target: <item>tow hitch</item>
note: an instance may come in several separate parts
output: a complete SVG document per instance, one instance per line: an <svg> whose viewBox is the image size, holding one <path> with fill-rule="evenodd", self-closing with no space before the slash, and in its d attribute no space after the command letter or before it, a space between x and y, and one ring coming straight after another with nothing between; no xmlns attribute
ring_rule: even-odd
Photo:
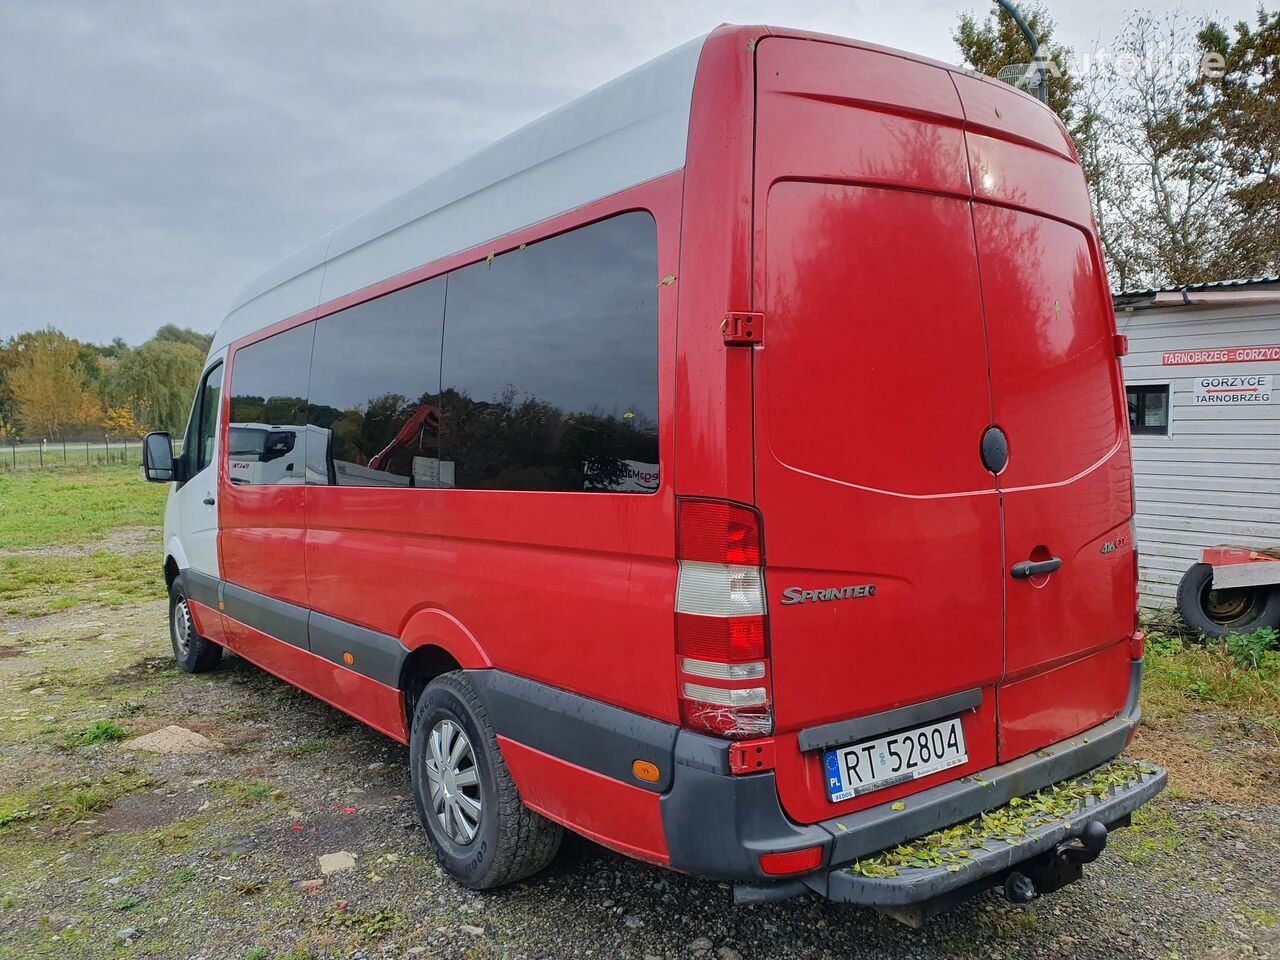
<svg viewBox="0 0 1280 960"><path fill-rule="evenodd" d="M1026 904L1043 893L1050 893L1078 880L1083 876L1083 865L1095 861L1105 849L1109 832L1107 826L1097 820L1086 823L1076 841L1064 843L1009 872L1003 883L1003 893L1009 901L1016 904Z"/></svg>

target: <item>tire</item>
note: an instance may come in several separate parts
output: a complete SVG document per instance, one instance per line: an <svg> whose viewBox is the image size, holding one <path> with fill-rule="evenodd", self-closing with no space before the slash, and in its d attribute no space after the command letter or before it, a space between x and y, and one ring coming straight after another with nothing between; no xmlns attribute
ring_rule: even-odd
<svg viewBox="0 0 1280 960"><path fill-rule="evenodd" d="M169 623L172 647L177 664L184 672L193 673L206 672L216 668L221 661L222 647L198 634L191 618L180 576L174 580L169 589Z"/></svg>
<svg viewBox="0 0 1280 960"><path fill-rule="evenodd" d="M1280 588L1268 585L1217 590L1212 589L1213 569L1210 564L1196 563L1189 568L1180 581L1177 592L1177 605L1180 615L1187 624L1207 635L1219 637L1234 633L1250 633L1260 628L1280 626Z"/></svg>
<svg viewBox="0 0 1280 960"><path fill-rule="evenodd" d="M410 768L415 803L420 818L442 867L457 881L470 889L487 889L518 881L542 870L554 859L564 833L561 827L524 806L504 760L483 705L462 671L454 671L435 678L420 696L413 715L410 748ZM437 752L459 757L454 763L445 762L446 773L435 759ZM465 747L458 747L458 736L465 737Z"/></svg>

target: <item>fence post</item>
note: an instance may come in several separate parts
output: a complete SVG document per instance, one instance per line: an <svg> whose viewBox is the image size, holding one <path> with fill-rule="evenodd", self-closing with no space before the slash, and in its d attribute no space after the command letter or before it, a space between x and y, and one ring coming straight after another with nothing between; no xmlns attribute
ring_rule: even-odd
<svg viewBox="0 0 1280 960"><path fill-rule="evenodd" d="M64 466L67 462L67 444L65 440L62 442L64 457Z"/></svg>
<svg viewBox="0 0 1280 960"><path fill-rule="evenodd" d="M14 469L16 470L16 439L11 439L12 464Z"/></svg>
<svg viewBox="0 0 1280 960"><path fill-rule="evenodd" d="M90 465L90 459L89 442L87 438L85 441L85 446L86 466Z"/></svg>
<svg viewBox="0 0 1280 960"><path fill-rule="evenodd" d="M43 465L43 455L45 442L42 438L42 440L38 447L39 461L39 465L42 469Z"/></svg>
<svg viewBox="0 0 1280 960"><path fill-rule="evenodd" d="M105 445L105 450L104 459L106 464L110 464L110 456L109 437L104 437Z"/></svg>

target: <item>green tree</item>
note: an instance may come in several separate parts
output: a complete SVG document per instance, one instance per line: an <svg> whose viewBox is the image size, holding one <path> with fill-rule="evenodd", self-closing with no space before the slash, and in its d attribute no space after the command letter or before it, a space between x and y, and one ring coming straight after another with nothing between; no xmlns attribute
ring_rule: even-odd
<svg viewBox="0 0 1280 960"><path fill-rule="evenodd" d="M211 334L202 334L188 328L180 328L174 324L166 324L157 330L151 339L155 341L185 344L199 348L206 355L214 338Z"/></svg>
<svg viewBox="0 0 1280 960"><path fill-rule="evenodd" d="M132 411L136 421L149 429L179 433L184 427L205 357L205 350L190 344L154 339L118 357L106 376L104 396L109 406L127 405Z"/></svg>
<svg viewBox="0 0 1280 960"><path fill-rule="evenodd" d="M7 372L8 387L11 392L15 408L14 420L28 439L60 439L82 426L101 409L89 388L88 378L81 362L81 344L50 327L46 330L16 338L11 347L17 359Z"/></svg>
<svg viewBox="0 0 1280 960"><path fill-rule="evenodd" d="M1260 5L1254 24L1242 21L1229 28L1214 22L1206 23L1196 36L1205 69L1187 85L1191 100L1189 129L1207 134L1217 141L1221 160L1232 178L1227 193L1232 208L1216 267L1222 277L1280 273L1280 12L1269 12Z"/></svg>

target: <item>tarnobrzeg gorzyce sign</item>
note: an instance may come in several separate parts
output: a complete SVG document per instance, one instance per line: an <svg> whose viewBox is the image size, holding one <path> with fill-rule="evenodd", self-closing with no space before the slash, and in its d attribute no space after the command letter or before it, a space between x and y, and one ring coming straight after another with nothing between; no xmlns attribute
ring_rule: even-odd
<svg viewBox="0 0 1280 960"><path fill-rule="evenodd" d="M1178 365L1191 365L1224 363L1280 361L1280 345L1251 346L1163 351L1160 363L1165 366Z"/></svg>
<svg viewBox="0 0 1280 960"><path fill-rule="evenodd" d="M1272 375L1221 375L1198 377L1194 378L1194 403L1199 404L1231 404L1270 403L1272 394Z"/></svg>

